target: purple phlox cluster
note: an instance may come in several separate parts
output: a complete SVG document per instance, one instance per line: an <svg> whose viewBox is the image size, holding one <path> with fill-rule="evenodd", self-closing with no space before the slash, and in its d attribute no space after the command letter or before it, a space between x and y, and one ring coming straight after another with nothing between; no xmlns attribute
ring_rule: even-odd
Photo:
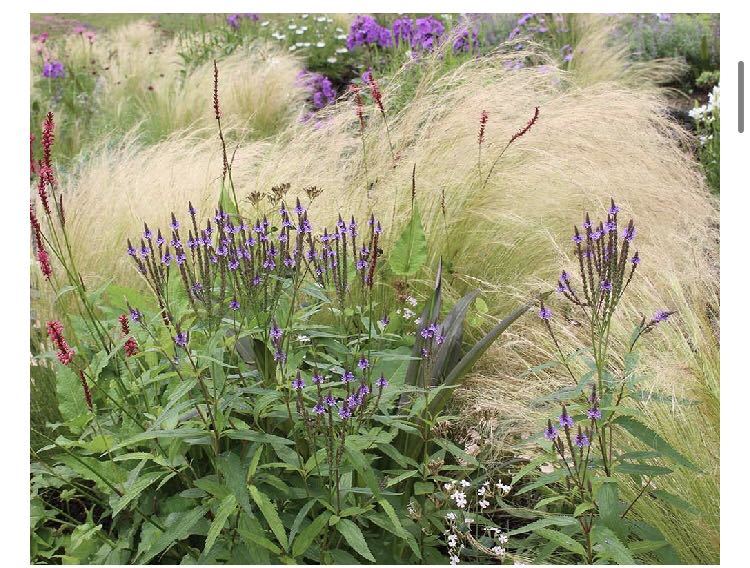
<svg viewBox="0 0 750 568"><path fill-rule="evenodd" d="M478 34L476 28L471 28L467 26L459 31L453 42L453 53L470 52L478 50L479 46Z"/></svg>
<svg viewBox="0 0 750 568"><path fill-rule="evenodd" d="M236 13L228 15L226 19L227 23L231 28L235 29L239 28L243 19L247 19L253 21L257 21L260 19L260 15L255 13L248 13L242 14Z"/></svg>
<svg viewBox="0 0 750 568"><path fill-rule="evenodd" d="M372 45L385 48L392 46L392 41L391 32L386 27L382 26L372 17L368 15L357 15L351 25L346 41L346 45L349 50L362 46Z"/></svg>
<svg viewBox="0 0 750 568"><path fill-rule="evenodd" d="M426 51L430 51L438 45L441 37L445 30L444 24L440 20L430 15L423 18L417 18L412 38L412 48Z"/></svg>
<svg viewBox="0 0 750 568"><path fill-rule="evenodd" d="M336 93L332 83L329 78L322 74L302 70L297 77L298 83L304 87L308 92L308 97L311 102L314 109L318 110L335 102L336 98Z"/></svg>
<svg viewBox="0 0 750 568"><path fill-rule="evenodd" d="M62 62L58 60L49 60L44 63L42 71L42 75L47 78L54 79L58 78L62 78L65 76L65 72L64 67Z"/></svg>
<svg viewBox="0 0 750 568"><path fill-rule="evenodd" d="M397 45L402 42L411 45L411 41L414 28L414 23L413 18L405 17L395 19L392 25L392 34L394 43Z"/></svg>

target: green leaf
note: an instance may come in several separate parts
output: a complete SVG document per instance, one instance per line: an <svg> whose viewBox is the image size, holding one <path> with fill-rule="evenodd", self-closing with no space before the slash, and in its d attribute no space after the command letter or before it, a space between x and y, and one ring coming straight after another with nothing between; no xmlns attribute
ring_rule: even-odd
<svg viewBox="0 0 750 568"><path fill-rule="evenodd" d="M411 218L392 249L388 257L388 264L395 275L402 276L414 275L425 263L427 259L427 243L418 208L414 203Z"/></svg>
<svg viewBox="0 0 750 568"><path fill-rule="evenodd" d="M654 497L660 499L671 505L688 512L692 514L698 514L701 512L689 502L678 496L663 490L654 490L649 493Z"/></svg>
<svg viewBox="0 0 750 568"><path fill-rule="evenodd" d="M228 494L221 502L208 532L203 552L204 557L210 551L230 515L235 511L237 504L236 497L232 494Z"/></svg>
<svg viewBox="0 0 750 568"><path fill-rule="evenodd" d="M432 494L435 492L435 488L433 482L424 482L420 481L414 483L414 495L421 495Z"/></svg>
<svg viewBox="0 0 750 568"><path fill-rule="evenodd" d="M522 467L513 477L511 481L511 485L515 485L518 481L531 472L536 470L539 466L543 464L551 461L550 457L546 453L535 458L531 461Z"/></svg>
<svg viewBox="0 0 750 568"><path fill-rule="evenodd" d="M288 543L286 534L282 523L279 517L276 507L265 494L260 491L255 485L250 485L249 489L251 497L258 507L269 525L269 526L284 550L288 550Z"/></svg>
<svg viewBox="0 0 750 568"><path fill-rule="evenodd" d="M631 553L627 547L623 544L614 532L605 526L597 523L593 528L591 533L592 539L598 545L597 552L601 558L610 558L620 565L633 565L635 562Z"/></svg>
<svg viewBox="0 0 750 568"><path fill-rule="evenodd" d="M139 563L146 564L156 556L162 552L174 542L182 540L192 533L195 526L204 516L208 510L208 506L201 505L179 516L174 524L168 527L165 532L161 533L140 559Z"/></svg>
<svg viewBox="0 0 750 568"><path fill-rule="evenodd" d="M391 503L384 499L380 499L378 502L384 510L390 521L395 533L402 539L406 540L412 551L418 558L422 558L419 548L412 534L407 531L402 525L394 508Z"/></svg>
<svg viewBox="0 0 750 568"><path fill-rule="evenodd" d="M620 504L618 496L618 486L616 481L612 479L607 479L597 488L595 501L602 521L606 526L613 530L619 530L620 520Z"/></svg>
<svg viewBox="0 0 750 568"><path fill-rule="evenodd" d="M138 478L131 486L127 488L123 495L119 498L112 508L112 517L114 517L127 506L130 502L139 497L142 492L149 486L162 477L163 472L152 473L146 474Z"/></svg>
<svg viewBox="0 0 750 568"><path fill-rule="evenodd" d="M555 515L553 516L547 517L540 519L522 527L509 531L508 536L525 533L549 526L569 526L578 525L578 521L572 517L568 516Z"/></svg>
<svg viewBox="0 0 750 568"><path fill-rule="evenodd" d="M561 532L545 528L538 528L534 529L535 533L560 546L583 557L586 557L586 551L582 545L569 536Z"/></svg>
<svg viewBox="0 0 750 568"><path fill-rule="evenodd" d="M292 550L292 556L297 557L303 555L318 535L327 524L331 514L331 513L327 511L318 516L308 525L304 528L294 540Z"/></svg>
<svg viewBox="0 0 750 568"><path fill-rule="evenodd" d="M58 407L61 416L66 422L70 422L74 421L81 416L89 412L86 402L82 383L79 377L71 369L66 366L58 365L56 369L57 380L56 381L56 388Z"/></svg>
<svg viewBox="0 0 750 568"><path fill-rule="evenodd" d="M695 465L676 450L658 434L651 429L640 422L629 417L622 416L613 421L617 424L621 426L632 435L653 449L661 453L662 456L671 460L676 463L693 470L699 469Z"/></svg>
<svg viewBox="0 0 750 568"><path fill-rule="evenodd" d="M344 451L349 461L365 482L367 486L373 493L376 497L379 495L380 489L372 467L364 454L354 447L351 442L351 438L346 438Z"/></svg>
<svg viewBox="0 0 750 568"><path fill-rule="evenodd" d="M293 524L290 530L289 537L289 543L292 544L294 543L295 537L301 525L307 514L312 507L318 501L315 499L310 499L300 510L297 515Z"/></svg>
<svg viewBox="0 0 750 568"><path fill-rule="evenodd" d="M642 475L650 477L669 474L673 472L673 470L666 467L645 464L626 462L622 462L616 466L616 470L618 473L622 473L630 475Z"/></svg>
<svg viewBox="0 0 750 568"><path fill-rule="evenodd" d="M594 508L595 507L594 503L586 502L578 505L575 509L573 514L574 518L579 516L585 512Z"/></svg>
<svg viewBox="0 0 750 568"><path fill-rule="evenodd" d="M222 434L232 439L253 441L268 444L293 445L294 441L274 435L250 430L241 430L229 429Z"/></svg>
<svg viewBox="0 0 750 568"><path fill-rule="evenodd" d="M341 518L335 526L340 533L352 549L363 557L371 562L376 562L376 560L372 554L362 533L358 526L350 520Z"/></svg>

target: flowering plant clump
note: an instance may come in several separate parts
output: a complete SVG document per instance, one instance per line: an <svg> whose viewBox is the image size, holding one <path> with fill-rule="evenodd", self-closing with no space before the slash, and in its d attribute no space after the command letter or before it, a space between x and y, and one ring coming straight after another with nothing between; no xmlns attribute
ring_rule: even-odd
<svg viewBox="0 0 750 568"><path fill-rule="evenodd" d="M382 48L389 48L393 43L391 32L388 28L380 25L373 17L366 15L357 15L352 23L346 41L346 45L349 50L362 46L368 47L375 46Z"/></svg>
<svg viewBox="0 0 750 568"><path fill-rule="evenodd" d="M449 395L492 342L530 307L519 308L464 354L462 324L478 291L471 292L442 317L440 265L434 291L423 305L408 293L403 302L422 315L416 323L400 308L391 309L393 289L383 276L414 276L427 260L425 235L415 203L412 220L389 250L385 250L384 222L373 212L365 219L341 216L327 227L315 226L309 211L322 191L310 186L293 198L287 183L247 196L255 214L242 214L235 193L221 120L216 66L213 104L223 156L222 186L218 202L208 215L189 202L184 215L173 213L161 227L148 221L123 244L123 253L143 279L148 294L110 284L90 291L76 267L75 251L69 246L63 195L56 181L51 154L56 128L50 112L41 135L42 158L34 163L36 198L32 201L30 221L40 270L55 291L65 286L79 313L46 324L50 348L35 355L39 363L55 369L61 422L33 431L45 444L33 453L32 504L34 508L32 549L35 558L65 557L83 563L357 563L441 563L461 553L442 538L446 508L456 504L437 496L437 488L451 475L481 474L478 459L445 437ZM494 559L504 556L498 534L477 535L464 531L455 537ZM86 511L73 517L57 504L74 501ZM484 487L478 507L485 509L494 490ZM75 526L76 538L67 538L68 526ZM400 296L408 287L393 284Z"/></svg>
<svg viewBox="0 0 750 568"><path fill-rule="evenodd" d="M619 366L613 352L611 327L618 307L641 262L641 258L635 247L636 227L633 221L623 222L619 206L612 200L604 220L595 222L587 213L581 226L575 226L571 237L578 275L562 271L555 290L571 309L569 317L581 317L579 324L590 338L590 347L584 354L569 355L565 353L556 331L562 324L548 305L541 301L539 316L559 353L558 364L573 381L573 386L548 397L561 402L559 414L548 420L539 435L544 452L514 477L514 483L544 463L554 463L553 467L518 492L544 486L557 497L544 499L555 514L553 522L536 521L523 530L531 533L523 547L538 546L540 540L556 548L563 547L572 561L631 563L649 542L659 562L674 562L674 552L656 528L629 519L628 514L638 500L645 499L674 503L680 498L658 488L657 478L672 473L672 467L695 468L692 464L647 425L637 405L643 394L639 386L637 346L640 340L673 315L672 311L660 310L651 318L642 317L635 327ZM583 357L589 370L580 377L572 370L575 357Z"/></svg>
<svg viewBox="0 0 750 568"><path fill-rule="evenodd" d="M306 71L300 71L297 78L300 84L307 90L309 99L314 110L318 110L336 101L336 93L332 83L329 78L319 73L314 73Z"/></svg>

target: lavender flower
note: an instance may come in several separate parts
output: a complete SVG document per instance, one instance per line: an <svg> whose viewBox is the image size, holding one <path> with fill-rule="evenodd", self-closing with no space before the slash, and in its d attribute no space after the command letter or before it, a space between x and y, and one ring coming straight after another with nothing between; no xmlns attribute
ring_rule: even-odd
<svg viewBox="0 0 750 568"><path fill-rule="evenodd" d="M547 321L551 319L552 315L552 311L547 307L546 306L542 306L539 312L539 317L543 320Z"/></svg>
<svg viewBox="0 0 750 568"><path fill-rule="evenodd" d="M544 432L544 436L547 440L552 441L553 441L557 438L558 434L558 430L554 427L552 425L548 420L548 424L547 428L545 428Z"/></svg>
<svg viewBox="0 0 750 568"><path fill-rule="evenodd" d="M317 372L315 372L312 377L312 380L313 384L319 385L324 383L325 379L324 380L324 376Z"/></svg>
<svg viewBox="0 0 750 568"><path fill-rule="evenodd" d="M283 333L281 329L277 326L275 322L274 321L271 328L269 333L271 338L274 342L277 342L282 337Z"/></svg>
<svg viewBox="0 0 750 568"><path fill-rule="evenodd" d="M578 432L574 439L574 443L577 447L581 448L589 446L590 442L588 436L582 432Z"/></svg>
<svg viewBox="0 0 750 568"><path fill-rule="evenodd" d="M324 398L324 402L327 406L332 407L337 405L337 403L336 399L333 395L329 394Z"/></svg>
<svg viewBox="0 0 750 568"><path fill-rule="evenodd" d="M174 337L174 341L177 346L185 348L188 342L188 336L186 332L180 332Z"/></svg>
<svg viewBox="0 0 750 568"><path fill-rule="evenodd" d="M587 414L589 418L590 419L595 421L601 419L602 415L601 410L597 407L593 407L589 409L588 408Z"/></svg>
<svg viewBox="0 0 750 568"><path fill-rule="evenodd" d="M229 308L234 311L235 311L239 310L240 306L239 302L235 299L233 299L229 304Z"/></svg>
<svg viewBox="0 0 750 568"><path fill-rule="evenodd" d="M292 388L295 390L299 390L303 389L305 385L304 381L301 376L300 372L298 371L296 376L294 380L292 382Z"/></svg>
<svg viewBox="0 0 750 568"><path fill-rule="evenodd" d="M342 381L345 383L349 383L355 380L355 378L354 373L345 369L342 374Z"/></svg>
<svg viewBox="0 0 750 568"><path fill-rule="evenodd" d="M381 373L381 376L376 380L375 385L381 389L386 388L389 384L388 380Z"/></svg>
<svg viewBox="0 0 750 568"><path fill-rule="evenodd" d="M138 309L134 308L130 308L130 316L132 321L136 322L140 322L142 315L140 311Z"/></svg>
<svg viewBox="0 0 750 568"><path fill-rule="evenodd" d="M326 411L325 407L323 403L324 402L319 401L312 409L313 413L320 415L324 414Z"/></svg>
<svg viewBox="0 0 750 568"><path fill-rule="evenodd" d="M574 424L573 418L569 415L564 408L562 413L559 418L559 422L561 427L565 427L572 428Z"/></svg>
<svg viewBox="0 0 750 568"><path fill-rule="evenodd" d="M348 408L344 406L344 407L340 408L338 412L339 417L343 420L347 420L347 419L351 418L352 414L351 410Z"/></svg>
<svg viewBox="0 0 750 568"><path fill-rule="evenodd" d="M610 292L612 289L612 283L608 280L603 280L600 284L600 290L606 292Z"/></svg>
<svg viewBox="0 0 750 568"><path fill-rule="evenodd" d="M366 357L362 356L358 362L358 368L363 369L361 370L367 369L370 365L369 361Z"/></svg>

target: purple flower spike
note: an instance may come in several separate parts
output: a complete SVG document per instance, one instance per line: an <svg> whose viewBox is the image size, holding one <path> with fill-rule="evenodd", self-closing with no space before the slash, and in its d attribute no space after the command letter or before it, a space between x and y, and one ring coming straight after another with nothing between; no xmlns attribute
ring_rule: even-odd
<svg viewBox="0 0 750 568"><path fill-rule="evenodd" d="M363 369L361 370L367 369L370 365L369 361L366 357L361 357L358 363L358 368Z"/></svg>
<svg viewBox="0 0 750 568"><path fill-rule="evenodd" d="M595 421L601 419L602 415L601 410L597 407L591 407L587 412L588 418Z"/></svg>
<svg viewBox="0 0 750 568"><path fill-rule="evenodd" d="M548 423L547 429L546 427L544 431L544 436L547 440L552 441L553 441L557 438L558 434L558 430L554 427L553 427L551 423Z"/></svg>
<svg viewBox="0 0 750 568"><path fill-rule="evenodd" d="M336 399L333 395L329 394L324 398L324 402L327 406L332 407L337 405L337 403Z"/></svg>
<svg viewBox="0 0 750 568"><path fill-rule="evenodd" d="M346 420L352 417L352 413L350 409L346 407L342 407L338 412L339 417L343 420Z"/></svg>
<svg viewBox="0 0 750 568"><path fill-rule="evenodd" d="M275 324L277 323L273 323L271 328L270 331L270 336L272 340L276 342L277 341L281 338L283 333L281 329Z"/></svg>
<svg viewBox="0 0 750 568"><path fill-rule="evenodd" d="M318 402L313 408L313 413L318 414L318 415L325 414L326 410L325 406L322 402Z"/></svg>
<svg viewBox="0 0 750 568"><path fill-rule="evenodd" d="M342 374L342 381L345 383L349 383L355 380L355 378L354 373L350 371L344 370Z"/></svg>
<svg viewBox="0 0 750 568"><path fill-rule="evenodd" d="M381 373L381 376L376 380L375 385L381 389L386 388L389 384L388 380Z"/></svg>
<svg viewBox="0 0 750 568"><path fill-rule="evenodd" d="M580 448L586 447L590 445L590 442L588 437L584 434L580 432L575 436L574 444Z"/></svg>
<svg viewBox="0 0 750 568"><path fill-rule="evenodd" d="M563 414L561 414L559 418L559 422L561 427L565 427L572 428L574 424L574 422L571 416L566 413L568 412L563 412Z"/></svg>
<svg viewBox="0 0 750 568"><path fill-rule="evenodd" d="M229 308L234 311L235 311L239 310L240 306L239 302L235 299L233 299L229 304Z"/></svg>
<svg viewBox="0 0 750 568"><path fill-rule="evenodd" d="M317 372L315 372L312 377L312 380L313 384L319 385L324 383L325 379L324 380L324 376Z"/></svg>
<svg viewBox="0 0 750 568"><path fill-rule="evenodd" d="M544 320L546 321L550 320L552 316L552 312L548 307L544 306L540 309L539 313L539 317Z"/></svg>
<svg viewBox="0 0 750 568"><path fill-rule="evenodd" d="M600 284L600 289L605 292L610 292L612 289L612 284L611 282L607 280L603 280Z"/></svg>
<svg viewBox="0 0 750 568"><path fill-rule="evenodd" d="M299 390L303 389L305 385L304 381L301 376L300 372L298 370L296 377L292 382L292 388L295 390Z"/></svg>

